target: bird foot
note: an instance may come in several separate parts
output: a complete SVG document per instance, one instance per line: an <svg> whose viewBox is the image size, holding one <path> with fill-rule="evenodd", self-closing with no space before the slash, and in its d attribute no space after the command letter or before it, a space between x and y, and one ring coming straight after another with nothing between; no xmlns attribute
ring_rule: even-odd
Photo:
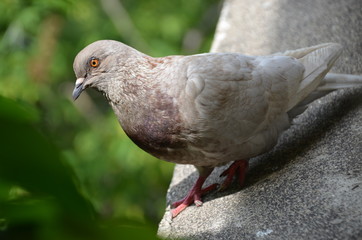
<svg viewBox="0 0 362 240"><path fill-rule="evenodd" d="M215 189L218 187L218 184L213 184L203 189L200 188L199 179L194 186L190 191L185 198L176 202L175 202L171 205L174 209L170 210L173 218L175 217L185 209L193 203L198 207L202 205L203 203L201 199L202 195Z"/></svg>
<svg viewBox="0 0 362 240"><path fill-rule="evenodd" d="M201 199L201 196L219 187L219 184L213 184L207 187L202 189L202 186L206 179L212 171L208 171L202 175L200 175L192 189L189 192L186 197L181 200L175 202L170 206L174 209L171 210L172 218L176 217L176 216L193 203L197 206L201 206L203 203ZM227 169L219 176L221 177L226 176L226 178L221 186L218 191L224 190L230 186L233 180L234 176L238 175L238 178L240 186L243 185L244 180L246 171L248 167L248 160L238 160L231 164L228 169Z"/></svg>
<svg viewBox="0 0 362 240"><path fill-rule="evenodd" d="M220 177L222 177L226 176L226 178L219 188L219 191L222 191L228 188L231 184L235 175L236 177L238 174L238 181L240 186L242 186L243 185L247 169L248 169L248 160L238 160L231 164L228 169L227 169L222 173L221 173Z"/></svg>

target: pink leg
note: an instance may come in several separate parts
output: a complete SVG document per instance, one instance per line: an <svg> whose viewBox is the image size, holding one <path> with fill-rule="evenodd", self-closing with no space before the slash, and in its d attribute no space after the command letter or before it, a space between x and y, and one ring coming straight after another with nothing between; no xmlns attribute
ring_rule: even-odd
<svg viewBox="0 0 362 240"><path fill-rule="evenodd" d="M204 194L217 188L218 184L213 184L203 189L202 188L203 183L204 183L207 178L211 173L213 169L214 168L201 168L200 167L199 172L200 175L195 184L184 199L181 200L173 203L172 206L174 209L171 210L172 217L176 217L176 216L194 202L196 206L201 206L202 204L201 196Z"/></svg>
<svg viewBox="0 0 362 240"><path fill-rule="evenodd" d="M231 164L228 169L227 169L219 176L221 177L226 176L226 178L221 186L219 190L224 190L230 186L232 182L234 176L238 175L238 177L239 185L242 186L244 182L245 177L247 168L248 168L248 160L238 160Z"/></svg>

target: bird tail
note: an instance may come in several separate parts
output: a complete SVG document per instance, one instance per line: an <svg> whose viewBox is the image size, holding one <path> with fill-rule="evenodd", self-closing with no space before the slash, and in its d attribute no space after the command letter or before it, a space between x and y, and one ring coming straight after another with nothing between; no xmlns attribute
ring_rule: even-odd
<svg viewBox="0 0 362 240"><path fill-rule="evenodd" d="M305 111L309 104L315 100L320 98L335 90L354 87L362 87L362 75L340 74L332 73L328 73L321 81L318 87L305 98L295 106L288 111L289 118L293 118L298 115Z"/></svg>
<svg viewBox="0 0 362 240"><path fill-rule="evenodd" d="M328 72L342 52L342 46L338 44L334 43L326 43L310 47L289 51L284 52L283 55L290 56L295 58L303 64L305 68L302 81L299 83L299 87L294 97L290 102L288 106L288 110L290 110L302 101L320 85L324 77Z"/></svg>

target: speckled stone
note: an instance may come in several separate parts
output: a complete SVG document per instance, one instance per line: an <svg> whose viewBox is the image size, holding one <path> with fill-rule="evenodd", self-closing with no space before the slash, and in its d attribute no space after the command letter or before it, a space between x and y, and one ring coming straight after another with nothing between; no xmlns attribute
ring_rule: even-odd
<svg viewBox="0 0 362 240"><path fill-rule="evenodd" d="M201 207L191 206L171 221L168 207L159 227L159 236L171 239L322 239L362 239L362 88L336 91L313 103L306 112L296 118L291 128L282 135L276 147L270 152L251 160L245 185L241 190L235 187L223 192L214 192L207 195ZM345 45L345 50L333 71L352 74L362 74L362 0L331 1L299 0L226 0L218 25L212 51L217 52L241 52L253 55L265 54L308 46L325 42L337 42ZM168 204L183 197L196 181L197 174L193 166L177 165L167 196ZM206 184L223 181L218 177L225 167L219 167L209 178Z"/></svg>

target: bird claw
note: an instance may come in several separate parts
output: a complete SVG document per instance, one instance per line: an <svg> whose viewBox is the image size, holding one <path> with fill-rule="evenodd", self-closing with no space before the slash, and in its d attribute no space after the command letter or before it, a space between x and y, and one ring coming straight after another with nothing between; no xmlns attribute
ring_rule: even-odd
<svg viewBox="0 0 362 240"><path fill-rule="evenodd" d="M171 204L172 208L171 213L173 218L175 217L181 212L193 203L198 207L202 206L203 202L202 203L201 197L202 195L215 189L220 185L217 184L213 184L203 189L199 190L192 188L186 197L181 200L175 202Z"/></svg>
<svg viewBox="0 0 362 240"><path fill-rule="evenodd" d="M206 178L204 177L199 178L194 186L187 195L186 197L181 200L175 202L171 204L173 209L171 210L172 218L176 217L176 216L193 203L197 206L202 206L203 203L201 199L201 196L206 193L219 187L219 191L222 191L228 188L231 184L233 180L234 176L238 175L239 184L242 186L245 178L245 174L248 167L248 160L240 160L233 163L224 171L220 174L220 178L226 176L226 178L220 187L219 184L213 184L205 188L201 189L203 183Z"/></svg>
<svg viewBox="0 0 362 240"><path fill-rule="evenodd" d="M190 205L185 204L181 204L177 206L177 208L172 209L171 212L172 218L174 218L180 213L187 207Z"/></svg>
<svg viewBox="0 0 362 240"><path fill-rule="evenodd" d="M238 160L233 163L224 171L220 174L220 177L222 177L226 176L226 178L218 190L219 191L223 191L228 188L231 184L233 180L234 176L238 175L238 177L239 185L242 186L244 182L245 176L247 174L245 174L248 167L248 161L246 160Z"/></svg>
<svg viewBox="0 0 362 240"><path fill-rule="evenodd" d="M203 202L200 200L195 200L194 203L197 207L199 207L203 205Z"/></svg>

